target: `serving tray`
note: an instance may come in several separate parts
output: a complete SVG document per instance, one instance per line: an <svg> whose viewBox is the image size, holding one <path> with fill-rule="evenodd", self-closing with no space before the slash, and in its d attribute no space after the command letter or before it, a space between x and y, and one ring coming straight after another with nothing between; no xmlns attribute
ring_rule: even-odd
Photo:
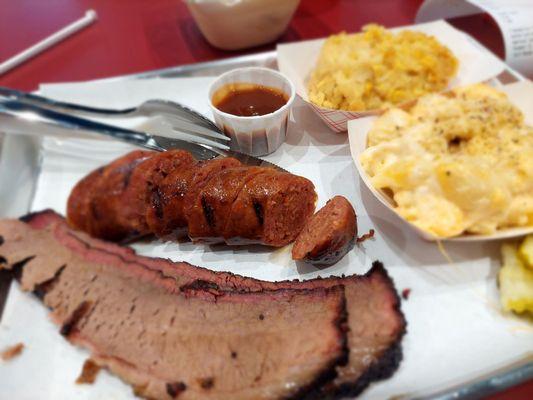
<svg viewBox="0 0 533 400"><path fill-rule="evenodd" d="M28 211L34 202L34 194L39 181L43 155L47 151L41 140L28 136L3 136L0 140L1 147L0 164L0 217L16 217ZM438 386L427 388L420 392L414 390L407 393L396 393L394 398L409 399L468 399L479 398L533 378L533 365L531 353L526 353L523 357L488 371L472 375ZM258 54L153 71L144 73L106 79L99 82L116 83L155 78L201 77L217 75L233 68L247 66L264 66L276 69L276 52L267 52ZM319 128L325 131L307 141L300 137L291 144L302 148L292 155L296 168L291 171L304 174L305 167L297 168L298 157L305 157L305 146L322 146L326 155L334 162L336 157L344 162L338 164L341 170L335 178L339 180L331 183L331 188L320 193L322 204L325 200L323 196L333 193L347 194L352 192L349 187L356 185L358 179L353 164L345 162L349 157L348 143L345 144L345 150L338 151L342 139L336 138L330 141L326 126L320 126L320 120L312 119L311 124L318 124ZM440 279L446 275L446 271L439 271L437 266L431 265L423 271L422 280ZM4 305L4 300L8 294L9 284L6 275L0 275L0 319ZM511 82L523 78L507 67L494 84ZM393 243L392 247L398 252L406 252L401 258L409 260L409 253L417 243L409 245L400 241ZM420 370L431 368L440 360L420 359ZM362 231L371 227L373 223L378 221L363 217L360 221L360 227ZM368 205L370 198L362 189L360 203L355 207L374 207ZM454 285L458 283L454 265L450 266L448 282ZM393 227L386 227L390 223L381 221L385 231L394 234L399 232ZM459 344L457 336L451 335L449 345L451 349ZM351 261L364 262L364 256L351 254ZM411 321L408 314L409 329L416 330L416 326L420 321ZM405 289L405 281L396 280L398 291ZM379 232L376 241L387 241L391 239ZM311 272L299 269L302 278L311 277ZM218 252L222 258L231 256L231 251ZM426 318L431 318L432 314L431 310L422 310ZM148 255L151 249L143 249L142 245L138 250ZM216 248L208 262L216 261ZM367 394L371 398L379 398L377 393ZM324 273L343 273L342 269ZM446 287L448 277L441 281ZM439 307L438 299L432 306ZM424 347L425 343L419 343L415 346ZM416 282L412 283L413 290L416 290ZM409 333L404 342L411 340ZM271 257L284 257L274 253ZM388 385L386 380L378 385ZM376 215L383 211L377 208ZM1 319L0 328L5 328ZM410 305L408 299L403 306ZM327 152L330 147L336 151ZM445 331L434 333L444 335ZM480 362L488 356L480 357ZM412 240L410 236L403 240ZM254 257L253 250L250 257Z"/></svg>

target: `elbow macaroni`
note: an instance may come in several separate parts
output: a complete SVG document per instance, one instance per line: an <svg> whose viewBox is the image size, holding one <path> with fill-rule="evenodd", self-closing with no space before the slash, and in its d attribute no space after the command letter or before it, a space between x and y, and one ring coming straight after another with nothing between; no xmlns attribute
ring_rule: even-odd
<svg viewBox="0 0 533 400"><path fill-rule="evenodd" d="M501 228L528 226L533 225L533 128L524 124L522 112L512 105L504 94L486 85L479 84L454 90L447 94L433 94L422 97L408 112L397 108L389 110L376 120L368 136L368 148L360 155L360 160L374 187L391 191L399 214L421 229L440 238L455 236L463 233L490 234Z"/></svg>

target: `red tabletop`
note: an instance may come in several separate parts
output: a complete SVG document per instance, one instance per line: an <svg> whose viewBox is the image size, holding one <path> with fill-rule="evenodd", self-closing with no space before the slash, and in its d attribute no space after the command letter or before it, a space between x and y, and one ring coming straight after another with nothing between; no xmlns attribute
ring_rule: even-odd
<svg viewBox="0 0 533 400"><path fill-rule="evenodd" d="M244 52L228 52L215 49L206 43L182 0L0 0L0 63L82 16L89 9L94 9L98 14L98 22L0 77L0 85L26 90L36 89L41 82L82 81L234 56L274 49L274 45L261 46ZM300 5L287 31L278 41L287 42L322 37L341 30L358 31L364 24L375 22L389 27L413 23L415 14L423 0L303 0ZM453 21L454 25L469 32L497 54L503 56L502 41L494 24L488 17L478 18L460 18ZM505 392L489 397L490 400L523 400L533 398L533 380Z"/></svg>

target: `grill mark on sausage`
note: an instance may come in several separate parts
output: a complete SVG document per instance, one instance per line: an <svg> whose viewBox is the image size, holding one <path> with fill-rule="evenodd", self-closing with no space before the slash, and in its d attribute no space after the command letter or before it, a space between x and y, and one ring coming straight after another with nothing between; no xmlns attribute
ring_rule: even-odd
<svg viewBox="0 0 533 400"><path fill-rule="evenodd" d="M202 195L201 202L202 208L207 222L210 227L214 227L214 215L212 207L208 204L203 196Z"/></svg>
<svg viewBox="0 0 533 400"><path fill-rule="evenodd" d="M138 158L127 164L122 166L116 170L119 173L124 175L122 182L123 184L123 189L127 188L130 182L131 177L134 170L141 162L146 160L146 159L150 157L143 158Z"/></svg>
<svg viewBox="0 0 533 400"><path fill-rule="evenodd" d="M254 199L252 200L254 211L255 213L261 226L264 224L264 212L262 204Z"/></svg>
<svg viewBox="0 0 533 400"><path fill-rule="evenodd" d="M101 219L100 214L96 205L94 199L89 202L90 212L91 216L96 220L100 220Z"/></svg>
<svg viewBox="0 0 533 400"><path fill-rule="evenodd" d="M1 256L0 257L0 265L3 264L7 264L7 259L5 257Z"/></svg>
<svg viewBox="0 0 533 400"><path fill-rule="evenodd" d="M182 382L173 382L171 383L167 383L166 385L166 389L167 393L170 397L174 398L178 397L181 393L185 391L187 388L186 384Z"/></svg>
<svg viewBox="0 0 533 400"><path fill-rule="evenodd" d="M85 317L91 308L92 302L88 301L82 301L76 308L63 324L60 329L60 334L66 337L70 336L71 333L75 330L77 325L83 317Z"/></svg>
<svg viewBox="0 0 533 400"><path fill-rule="evenodd" d="M4 241L3 235L2 237L0 234L0 246L3 245Z"/></svg>
<svg viewBox="0 0 533 400"><path fill-rule="evenodd" d="M51 290L52 290L57 283L60 277L66 266L67 265L62 265L55 273L53 277L35 286L33 292L35 296L42 300L43 300L46 294Z"/></svg>
<svg viewBox="0 0 533 400"><path fill-rule="evenodd" d="M151 195L152 202L152 206L154 209L156 217L161 220L163 219L163 210L161 198L161 193L159 189L159 186L152 191L152 197Z"/></svg>

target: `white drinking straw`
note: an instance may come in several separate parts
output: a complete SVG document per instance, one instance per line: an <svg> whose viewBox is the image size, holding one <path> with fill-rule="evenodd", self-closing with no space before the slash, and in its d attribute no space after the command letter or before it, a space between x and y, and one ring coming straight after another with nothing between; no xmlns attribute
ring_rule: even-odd
<svg viewBox="0 0 533 400"><path fill-rule="evenodd" d="M97 17L95 10L88 10L85 15L85 16L72 23L41 41L4 62L0 64L0 75L4 74L4 73L27 60L35 56L50 47L89 25L95 21Z"/></svg>

